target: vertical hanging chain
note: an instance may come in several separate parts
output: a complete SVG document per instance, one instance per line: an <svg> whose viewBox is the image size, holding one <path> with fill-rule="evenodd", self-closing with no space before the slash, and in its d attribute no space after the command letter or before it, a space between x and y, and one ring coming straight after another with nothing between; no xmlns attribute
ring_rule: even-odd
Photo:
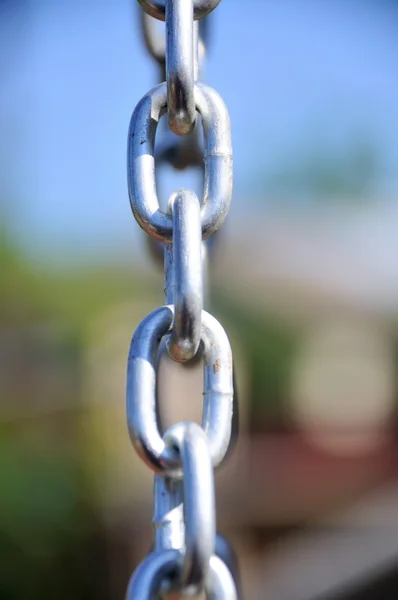
<svg viewBox="0 0 398 600"><path fill-rule="evenodd" d="M203 309L203 242L221 227L229 208L232 192L232 152L229 117L222 99L213 89L197 81L200 63L204 53L203 28L196 22L213 10L221 0L138 0L143 9L142 22L144 38L149 51L160 65L165 81L148 92L137 105L131 119L128 137L128 185L131 208L138 223L155 241L164 244L165 285L166 305L155 310L141 321L132 338L128 357L126 402L129 434L134 447L141 458L154 472L154 514L155 548L136 570L129 582L127 600L150 600L163 593L172 592L184 597L205 591L211 600L235 600L237 596L234 574L235 557L230 546L216 531L213 469L223 461L230 445L233 411L233 369L231 348L226 334L220 323ZM181 189L171 194L166 211L160 210L155 177L155 134L161 116L167 112L170 129L182 137L196 130L196 113L200 113L204 135L204 191L201 203L191 190ZM162 347L167 347L170 357L177 362L188 363L200 352L203 364L203 404L202 427L192 422L180 422L161 434L157 417L157 367ZM164 152L165 159L178 168L202 163L197 132L189 154L189 144L180 144L180 148ZM153 17L166 22L166 42L156 32Z"/></svg>

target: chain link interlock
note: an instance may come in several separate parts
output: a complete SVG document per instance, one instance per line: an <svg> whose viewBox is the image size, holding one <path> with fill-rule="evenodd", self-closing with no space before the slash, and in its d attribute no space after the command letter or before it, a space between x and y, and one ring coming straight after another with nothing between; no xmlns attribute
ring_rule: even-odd
<svg viewBox="0 0 398 600"><path fill-rule="evenodd" d="M221 0L137 0L142 8L142 32L148 50L160 66L162 82L146 94L137 105L131 119L128 137L128 185L131 207L138 224L148 233L157 254L163 247L165 276L165 305L148 314L138 326L132 338L128 358L126 399L129 434L137 453L155 473L153 522L155 533L154 549L135 571L128 586L127 600L149 600L169 592L184 597L204 592L210 600L234 600L238 597L236 559L230 544L216 532L213 469L222 462L230 445L234 416L233 361L228 338L221 324L203 308L205 248L203 240L213 235L221 226L228 212L232 193L232 152L229 115L223 101L216 91L198 81L199 69L205 54L207 29L200 20L217 6ZM157 369L160 356L165 347L173 360L187 364L199 355L203 362L203 403L202 426L186 421L173 425L162 435L159 421L157 399ZM171 144L157 155L157 167L163 161L178 169L204 164L204 191L201 204L192 190L181 189L171 194L166 210L161 210L157 194L155 163L155 133L161 117L166 111L170 130L182 137L179 144ZM197 126L197 112L201 118L205 150L202 156ZM165 40L157 28L155 19L165 21Z"/></svg>

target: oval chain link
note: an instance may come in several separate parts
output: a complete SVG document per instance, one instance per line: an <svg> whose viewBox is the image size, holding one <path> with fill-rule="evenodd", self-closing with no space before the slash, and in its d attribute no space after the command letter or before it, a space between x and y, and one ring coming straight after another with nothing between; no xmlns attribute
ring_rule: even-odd
<svg viewBox="0 0 398 600"><path fill-rule="evenodd" d="M178 449L182 466L183 490L183 505L185 538L179 584L187 594L192 595L200 593L208 575L209 561L215 550L215 512L213 472L208 437L200 426L192 422L181 422L169 428L163 438L167 446Z"/></svg>
<svg viewBox="0 0 398 600"><path fill-rule="evenodd" d="M166 3L166 70L167 92L168 122L172 131L179 135L185 135L191 132L195 126L196 114L194 91L194 45L193 0L174 0Z"/></svg>
<svg viewBox="0 0 398 600"><path fill-rule="evenodd" d="M160 118L167 108L167 88L165 82L150 90L140 101L136 107L131 119L128 138L128 184L131 208L138 223L148 234L159 241L170 243L173 235L172 217L160 210L156 187L154 150L156 129ZM204 193L201 211L202 239L209 237L221 227L229 209L232 193L232 150L229 115L223 101L216 91L204 84L195 82L195 95L196 109L201 115L205 141L205 152L204 157L205 169Z"/></svg>
<svg viewBox="0 0 398 600"><path fill-rule="evenodd" d="M178 469L180 465L179 457L166 445L159 432L156 414L156 358L160 341L173 327L174 313L174 306L163 306L153 311L143 319L135 331L130 345L127 374L127 419L130 438L138 454L155 472L166 473ZM218 466L222 461L230 444L233 404L232 367L232 355L227 335L218 321L204 310L202 316L202 331L201 335L203 347L204 379L202 425L208 436L213 466Z"/></svg>
<svg viewBox="0 0 398 600"><path fill-rule="evenodd" d="M170 208L173 218L173 240L172 244L173 252L173 301L175 312L174 323L168 345L169 356L178 362L182 362L193 359L198 349L201 337L201 319L203 304L202 262L202 247L200 223L200 208L198 199L193 192L186 190L181 190L170 197Z"/></svg>

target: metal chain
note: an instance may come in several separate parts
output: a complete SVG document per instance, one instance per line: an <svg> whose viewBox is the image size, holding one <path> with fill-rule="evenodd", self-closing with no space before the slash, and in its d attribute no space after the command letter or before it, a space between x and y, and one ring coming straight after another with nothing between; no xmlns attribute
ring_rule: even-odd
<svg viewBox="0 0 398 600"><path fill-rule="evenodd" d="M178 171L191 167L199 169L203 186L204 174L203 151L201 147L200 130L196 126L189 135L176 137L167 126L165 122L161 143L156 146L155 152L156 174L156 185L160 184L158 175L163 165L168 165ZM141 19L143 39L149 52L159 66L159 82L166 81L166 50L165 37L156 25L160 22L138 7ZM194 22L194 56L195 80L199 79L203 67L209 35L208 19L202 19ZM150 236L146 236L150 252L157 261L163 265L164 259L164 245ZM202 260L205 266L207 253L213 250L216 236L210 238L203 243L202 250Z"/></svg>
<svg viewBox="0 0 398 600"><path fill-rule="evenodd" d="M221 97L210 87L197 81L199 66L204 54L204 30L197 21L214 9L221 0L138 0L143 9L142 24L144 39L150 53L161 66L165 81L148 92L138 104L131 118L128 140L128 184L131 207L138 224L155 240L164 246L165 289L166 305L154 310L138 325L130 345L127 374L127 416L130 438L139 456L155 472L154 491L154 510L155 548L132 575L127 592L127 600L149 600L169 592L185 597L203 592L212 600L235 600L237 596L235 557L227 541L216 533L213 469L222 462L230 446L233 415L233 367L231 350L227 335L219 322L203 309L203 240L213 235L221 227L229 208L232 192L232 153L229 116ZM164 346L173 360L187 364L200 354L203 362L204 380L202 427L192 422L181 422L171 427L162 435L158 418L157 393L157 365ZM183 151L163 152L163 159L181 168L202 162L196 124L198 111L202 121L204 137L204 192L201 204L193 191L181 189L171 194L166 211L160 210L155 177L155 134L160 118L167 111L170 130L183 137L194 131L191 155L184 151L190 146L181 144ZM166 22L166 42L157 33L153 17Z"/></svg>
<svg viewBox="0 0 398 600"><path fill-rule="evenodd" d="M200 136L200 128L196 126L190 134L183 136L177 136L171 132L164 119L162 137L155 149L155 175L157 189L159 185L159 172L164 164L168 165L176 170L183 170L189 167L199 168L202 176L202 185L204 185L204 170L203 151ZM137 6L141 20L143 39L148 50L160 68L160 82L166 81L166 47L164 31L160 33L158 21ZM203 75L203 67L208 48L210 25L209 17L194 22L194 55L195 81ZM169 275L171 271L167 266L169 262L173 260L173 251L170 245L165 246L150 236L146 236L150 252L154 259L163 266L166 259L165 278L166 303L173 303L173 280ZM220 231L202 242L203 307L205 307L209 297L207 268L208 262L216 247L216 237L219 241ZM239 426L238 396L234 370L233 377L233 384L234 390L232 432L230 447L228 452L232 451L237 439ZM196 365L202 353L198 351L194 360L184 363L186 369ZM163 355L165 343L158 354ZM224 539L221 545L224 549L227 543ZM160 412L157 420L162 421ZM232 554L232 550L228 554L228 559Z"/></svg>

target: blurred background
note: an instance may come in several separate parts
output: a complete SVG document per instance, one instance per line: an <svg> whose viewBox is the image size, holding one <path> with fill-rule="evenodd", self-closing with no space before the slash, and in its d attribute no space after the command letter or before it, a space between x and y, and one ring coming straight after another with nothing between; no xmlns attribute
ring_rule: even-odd
<svg viewBox="0 0 398 600"><path fill-rule="evenodd" d="M218 526L237 548L245 600L396 599L398 595L397 343L398 339L398 3L392 0L224 0L209 18L209 38L203 79L223 96L231 116L235 172L233 205L211 255L208 305L230 336L235 357L241 417L241 437L233 453L217 474ZM130 212L126 180L126 142L129 119L139 98L158 82L159 70L143 46L139 10L134 0L1 0L0 5L0 260L3 283L0 289L0 597L5 600L36 599L114 600L124 597L129 575L152 546L152 475L139 460L130 444L125 419L125 384L127 353L131 335L142 317L163 302L162 268L150 257L146 240ZM162 409L168 422L200 415L201 366L189 370L164 362L161 367ZM164 169L159 187L164 198L178 186L200 187L196 173Z"/></svg>

